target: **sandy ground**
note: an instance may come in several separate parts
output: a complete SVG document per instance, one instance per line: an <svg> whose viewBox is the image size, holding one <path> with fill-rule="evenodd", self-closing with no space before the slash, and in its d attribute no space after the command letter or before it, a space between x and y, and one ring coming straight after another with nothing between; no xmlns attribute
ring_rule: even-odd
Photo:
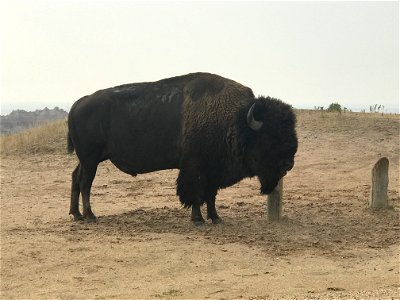
<svg viewBox="0 0 400 300"><path fill-rule="evenodd" d="M164 298L259 299L399 299L399 211L400 207L399 186L399 118L328 117L322 113L304 113L299 114L298 131L300 145L295 167L284 179L283 219L279 222L268 222L266 216L266 197L258 195L259 185L256 179L247 179L218 193L217 206L224 223L215 226L209 222L196 228L189 220L190 211L182 209L175 193L176 169L141 175L134 178L119 171L108 161L100 165L92 191L92 208L99 218L97 223L73 222L69 215L70 175L76 163L75 155L3 156L1 160L1 299L56 299ZM390 163L389 199L393 209L382 211L368 210L371 168L380 156L388 156Z"/></svg>

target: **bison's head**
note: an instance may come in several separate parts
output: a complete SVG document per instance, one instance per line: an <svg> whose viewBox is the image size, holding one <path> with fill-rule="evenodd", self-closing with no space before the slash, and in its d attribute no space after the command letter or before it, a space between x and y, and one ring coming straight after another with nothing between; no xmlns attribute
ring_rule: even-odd
<svg viewBox="0 0 400 300"><path fill-rule="evenodd" d="M279 100L272 98L259 97L247 110L246 118L247 120L247 133L246 160L251 173L259 178L261 185L261 193L266 194L271 193L276 186L278 182L294 165L294 156L297 151L298 143L295 129L296 123L295 115L291 107Z"/></svg>

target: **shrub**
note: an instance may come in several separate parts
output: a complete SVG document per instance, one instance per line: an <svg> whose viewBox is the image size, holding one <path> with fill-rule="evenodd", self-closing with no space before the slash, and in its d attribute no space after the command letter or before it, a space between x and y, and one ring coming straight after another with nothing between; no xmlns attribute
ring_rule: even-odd
<svg viewBox="0 0 400 300"><path fill-rule="evenodd" d="M342 108L340 104L336 103L331 103L328 108L327 111L330 112L337 112L341 113L342 112Z"/></svg>

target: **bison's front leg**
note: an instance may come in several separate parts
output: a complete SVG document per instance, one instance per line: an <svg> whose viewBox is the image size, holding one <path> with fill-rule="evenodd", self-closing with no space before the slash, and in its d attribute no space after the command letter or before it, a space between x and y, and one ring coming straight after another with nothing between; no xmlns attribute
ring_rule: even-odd
<svg viewBox="0 0 400 300"><path fill-rule="evenodd" d="M208 191L207 200L207 218L212 220L213 224L217 224L222 223L222 219L219 216L216 210L215 205L215 200L217 192L217 190L215 189Z"/></svg>
<svg viewBox="0 0 400 300"><path fill-rule="evenodd" d="M205 221L201 213L200 206L200 204L198 203L194 203L193 205L192 203L192 208L191 219L196 226L201 225L204 223L205 223Z"/></svg>

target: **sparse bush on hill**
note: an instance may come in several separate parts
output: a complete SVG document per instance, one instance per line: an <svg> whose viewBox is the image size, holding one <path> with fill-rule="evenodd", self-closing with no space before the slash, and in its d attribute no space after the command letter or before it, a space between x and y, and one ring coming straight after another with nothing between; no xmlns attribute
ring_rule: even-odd
<svg viewBox="0 0 400 300"><path fill-rule="evenodd" d="M66 152L66 146L67 126L66 119L48 123L10 135L0 136L0 151L2 155L20 154L56 153L65 154Z"/></svg>
<svg viewBox="0 0 400 300"><path fill-rule="evenodd" d="M382 113L383 115L384 111L384 105L380 105L376 104L375 105L371 105L370 108L370 112L373 113Z"/></svg>
<svg viewBox="0 0 400 300"><path fill-rule="evenodd" d="M340 104L338 103L331 103L328 108L327 111L330 112L337 112L341 113L342 112L342 108Z"/></svg>

